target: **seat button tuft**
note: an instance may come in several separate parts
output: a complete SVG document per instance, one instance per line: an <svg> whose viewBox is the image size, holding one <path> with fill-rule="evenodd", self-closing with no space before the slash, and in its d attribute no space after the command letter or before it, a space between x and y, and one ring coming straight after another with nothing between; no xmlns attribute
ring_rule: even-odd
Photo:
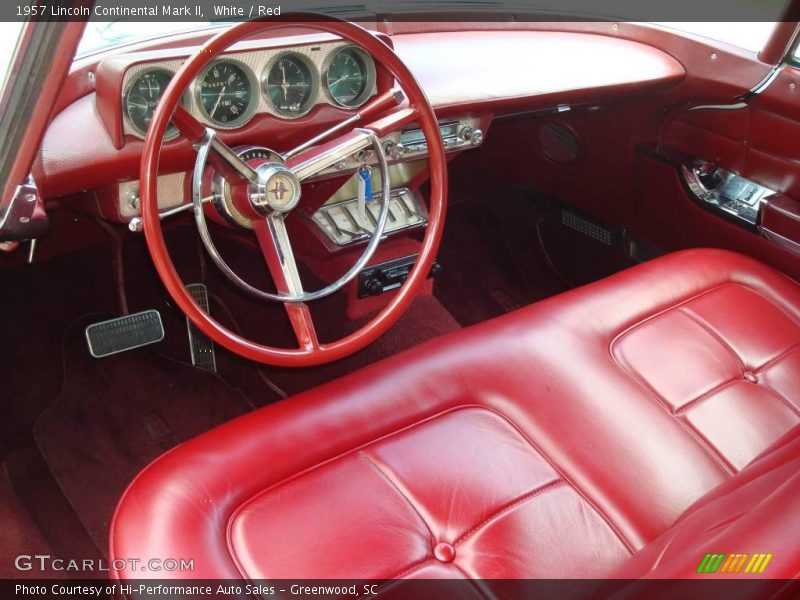
<svg viewBox="0 0 800 600"><path fill-rule="evenodd" d="M447 543L438 543L435 547L433 552L436 559L442 562L447 563L452 562L455 557L455 548L451 544Z"/></svg>
<svg viewBox="0 0 800 600"><path fill-rule="evenodd" d="M757 383L758 381L757 375L750 371L745 371L744 374L744 378L753 383Z"/></svg>

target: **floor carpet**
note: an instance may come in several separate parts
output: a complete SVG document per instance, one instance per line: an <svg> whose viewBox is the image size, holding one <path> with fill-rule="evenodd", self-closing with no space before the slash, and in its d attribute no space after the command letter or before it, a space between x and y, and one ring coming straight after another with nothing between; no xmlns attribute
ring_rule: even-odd
<svg viewBox="0 0 800 600"><path fill-rule="evenodd" d="M1 579L28 577L34 578L43 576L39 571L27 570L18 570L15 566L15 558L20 555L51 554L52 550L33 521L16 496L8 479L0 472L0 575Z"/></svg>
<svg viewBox="0 0 800 600"><path fill-rule="evenodd" d="M109 523L118 498L135 475L152 460L177 444L251 409L242 394L214 375L159 355L150 347L95 360L87 352L82 332L87 323L78 323L65 339L65 381L59 397L42 414L34 425L34 438L56 480L95 544L103 551L107 546Z"/></svg>
<svg viewBox="0 0 800 600"><path fill-rule="evenodd" d="M458 323L437 298L429 295L416 298L408 310L389 331L368 347L348 357L330 364L306 369L282 369L271 367L266 369L269 378L289 395L295 394L312 388L349 373L376 361L383 359L460 328Z"/></svg>

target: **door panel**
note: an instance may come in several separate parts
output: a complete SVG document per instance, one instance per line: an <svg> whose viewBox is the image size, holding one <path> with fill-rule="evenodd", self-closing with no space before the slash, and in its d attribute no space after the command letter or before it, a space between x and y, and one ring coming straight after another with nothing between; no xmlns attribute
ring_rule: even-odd
<svg viewBox="0 0 800 600"><path fill-rule="evenodd" d="M661 184L671 191L655 190L655 178L648 178L637 172L634 186L638 200L633 228L634 234L645 238L652 237L664 249L706 245L721 246L752 254L780 268L796 277L800 276L800 133L800 70L787 65L765 91L739 108L709 108L685 111L665 125L658 151L646 153L639 157L636 168L653 176L653 171L665 168L673 170ZM742 222L701 200L681 176L681 163L690 165L697 160L706 161L777 192L759 203L758 220L754 225ZM672 233L663 229L669 223Z"/></svg>

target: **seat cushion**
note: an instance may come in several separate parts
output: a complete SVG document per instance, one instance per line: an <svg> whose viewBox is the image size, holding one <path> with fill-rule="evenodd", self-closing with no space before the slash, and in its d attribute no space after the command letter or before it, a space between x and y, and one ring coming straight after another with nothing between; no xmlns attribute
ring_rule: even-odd
<svg viewBox="0 0 800 600"><path fill-rule="evenodd" d="M236 419L172 450L142 472L122 497L111 529L110 556L194 558L195 571L172 576L216 578L363 578L436 577L525 578L599 577L610 576L668 530L692 504L728 481L800 422L800 285L750 258L719 250L695 250L672 254L486 323L439 338L319 388Z"/></svg>
<svg viewBox="0 0 800 600"><path fill-rule="evenodd" d="M750 578L756 572L777 583L776 592L786 585L785 580L800 577L800 554L797 541L800 536L800 432L800 426L782 438L748 467L692 505L673 526L630 560L623 563L613 576L622 579L708 578L708 573L698 567L707 554L718 555L718 560L709 570L714 574L733 574ZM779 597L778 593L768 594L761 590L758 598Z"/></svg>

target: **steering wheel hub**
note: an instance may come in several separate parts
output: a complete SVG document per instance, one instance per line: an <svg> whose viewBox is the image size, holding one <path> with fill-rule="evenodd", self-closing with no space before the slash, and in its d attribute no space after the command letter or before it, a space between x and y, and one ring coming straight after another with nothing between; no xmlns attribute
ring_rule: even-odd
<svg viewBox="0 0 800 600"><path fill-rule="evenodd" d="M274 212L281 213L287 213L296 207L301 198L301 183L294 173L281 163L267 162L258 166L255 170L259 177L259 183L249 185L249 198L252 208L261 215L268 216Z"/></svg>

